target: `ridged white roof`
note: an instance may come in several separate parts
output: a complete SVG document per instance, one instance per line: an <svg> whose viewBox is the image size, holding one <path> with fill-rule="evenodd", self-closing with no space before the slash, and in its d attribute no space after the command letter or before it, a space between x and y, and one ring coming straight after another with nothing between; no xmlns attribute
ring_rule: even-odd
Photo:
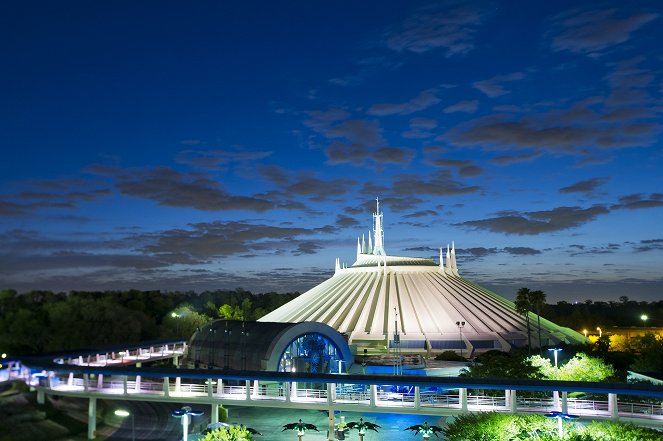
<svg viewBox="0 0 663 441"><path fill-rule="evenodd" d="M493 349L509 350L512 345L526 346L527 335L525 318L516 312L514 303L459 276L454 247L447 249L445 266L440 252L440 265L429 259L370 254L370 249L358 241L357 260L351 267L342 268L337 260L334 276L260 319L269 322L300 322L309 321L322 322L347 335L350 343L385 348L392 343L397 325L403 350L431 348L435 350L461 349L461 330L464 349L486 350ZM584 342L583 335L541 318L542 345L555 344L561 341ZM538 346L538 332L536 315L530 314L532 346ZM460 331L457 322L465 324Z"/></svg>

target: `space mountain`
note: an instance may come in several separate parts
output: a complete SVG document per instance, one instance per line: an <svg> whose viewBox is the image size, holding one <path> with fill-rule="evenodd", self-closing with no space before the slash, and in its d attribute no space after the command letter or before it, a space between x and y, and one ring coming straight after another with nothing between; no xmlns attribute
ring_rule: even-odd
<svg viewBox="0 0 663 441"><path fill-rule="evenodd" d="M349 267L341 266L339 258L332 277L260 319L267 322L322 322L344 334L354 349L363 348L387 351L396 347L404 352L439 352L447 350L463 350L467 355L494 349L508 351L513 347L527 346L527 329L525 317L517 312L514 303L462 277L457 268L455 245L447 246L445 257L440 249L439 263L427 258L392 256L386 253L384 245L383 215L377 201L377 210L373 215L373 231L368 240L358 238L356 261ZM586 341L581 334L541 318L541 346L554 345L560 342L579 343ZM537 348L539 331L535 314L530 313L531 345Z"/></svg>

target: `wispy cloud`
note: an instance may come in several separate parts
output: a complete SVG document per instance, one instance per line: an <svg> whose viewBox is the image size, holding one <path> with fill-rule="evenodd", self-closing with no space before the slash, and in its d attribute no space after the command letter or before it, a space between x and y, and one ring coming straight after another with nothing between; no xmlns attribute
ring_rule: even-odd
<svg viewBox="0 0 663 441"><path fill-rule="evenodd" d="M494 98L511 92L506 88L504 83L514 82L525 78L525 74L521 72L515 72L507 75L499 75L487 80L478 81L473 84L473 87L480 91L489 97Z"/></svg>
<svg viewBox="0 0 663 441"><path fill-rule="evenodd" d="M486 20L486 12L473 5L455 5L449 2L445 2L440 5L424 7L417 10L405 20L400 29L392 31L387 35L386 44L388 48L398 52L407 51L418 53L422 53L437 49L444 51L446 57L467 53L475 47L475 35L479 27Z"/></svg>
<svg viewBox="0 0 663 441"><path fill-rule="evenodd" d="M428 108L442 101L437 96L437 91L434 89L429 89L424 91L423 91L418 95L407 101L402 103L382 103L372 105L368 110L368 114L375 116L398 115L408 115Z"/></svg>
<svg viewBox="0 0 663 441"><path fill-rule="evenodd" d="M559 193L590 193L594 191L599 187L604 184L608 182L610 178L606 177L597 177L586 180L580 181L573 184L559 189Z"/></svg>
<svg viewBox="0 0 663 441"><path fill-rule="evenodd" d="M584 11L576 9L558 16L554 21L551 32L552 37L551 46L554 51L568 51L586 54L596 54L612 46L620 44L629 40L634 32L659 17L660 14L644 12L626 15L617 9L611 9Z"/></svg>

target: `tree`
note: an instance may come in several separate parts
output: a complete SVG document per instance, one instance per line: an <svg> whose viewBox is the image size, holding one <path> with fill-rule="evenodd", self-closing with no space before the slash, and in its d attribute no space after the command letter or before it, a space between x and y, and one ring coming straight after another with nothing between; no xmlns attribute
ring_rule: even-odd
<svg viewBox="0 0 663 441"><path fill-rule="evenodd" d="M523 287L518 290L517 295L515 302L516 311L525 317L527 330L527 341L528 353L531 357L531 336L530 319L529 314L531 307L531 302L530 298L531 292L528 288Z"/></svg>
<svg viewBox="0 0 663 441"><path fill-rule="evenodd" d="M252 440L252 430L241 425L237 426L231 426L219 428L207 433L202 439L204 441L248 441Z"/></svg>
<svg viewBox="0 0 663 441"><path fill-rule="evenodd" d="M542 354L541 329L540 321L541 311L546 299L546 295L542 290L531 291L529 296L529 300L536 310L537 317L538 337L538 344L540 355Z"/></svg>

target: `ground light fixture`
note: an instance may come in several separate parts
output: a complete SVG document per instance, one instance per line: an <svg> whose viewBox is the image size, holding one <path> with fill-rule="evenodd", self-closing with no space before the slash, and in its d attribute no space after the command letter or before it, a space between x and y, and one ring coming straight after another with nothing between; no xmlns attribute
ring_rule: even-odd
<svg viewBox="0 0 663 441"><path fill-rule="evenodd" d="M603 337L602 336L602 329L599 327L596 328L596 329L599 333L599 338Z"/></svg>
<svg viewBox="0 0 663 441"><path fill-rule="evenodd" d="M114 415L119 416L117 417L125 418L129 416L131 416L132 426L132 441L135 441L135 419L134 414L126 410L123 409L119 409L114 411Z"/></svg>
<svg viewBox="0 0 663 441"><path fill-rule="evenodd" d="M554 358L555 368L559 367L558 366L558 352L562 351L562 349L560 348L550 348L547 350L554 352Z"/></svg>
<svg viewBox="0 0 663 441"><path fill-rule="evenodd" d="M586 339L587 337L588 331L587 329L583 329L583 331L582 331L585 337Z"/></svg>
<svg viewBox="0 0 663 441"><path fill-rule="evenodd" d="M567 413L557 411L553 411L545 414L544 416L550 418L556 418L558 421L558 435L560 439L563 439L563 420L574 420L579 418L579 416L567 414Z"/></svg>
<svg viewBox="0 0 663 441"><path fill-rule="evenodd" d="M646 322L648 319L649 318L647 314L642 314L640 317L640 318L643 322L643 327L646 327Z"/></svg>
<svg viewBox="0 0 663 441"><path fill-rule="evenodd" d="M182 422L183 437L183 441L187 441L188 437L188 428L191 417L196 416L201 416L205 412L199 411L194 411L190 406L185 406L180 409L174 410L171 415L177 418L181 418Z"/></svg>

